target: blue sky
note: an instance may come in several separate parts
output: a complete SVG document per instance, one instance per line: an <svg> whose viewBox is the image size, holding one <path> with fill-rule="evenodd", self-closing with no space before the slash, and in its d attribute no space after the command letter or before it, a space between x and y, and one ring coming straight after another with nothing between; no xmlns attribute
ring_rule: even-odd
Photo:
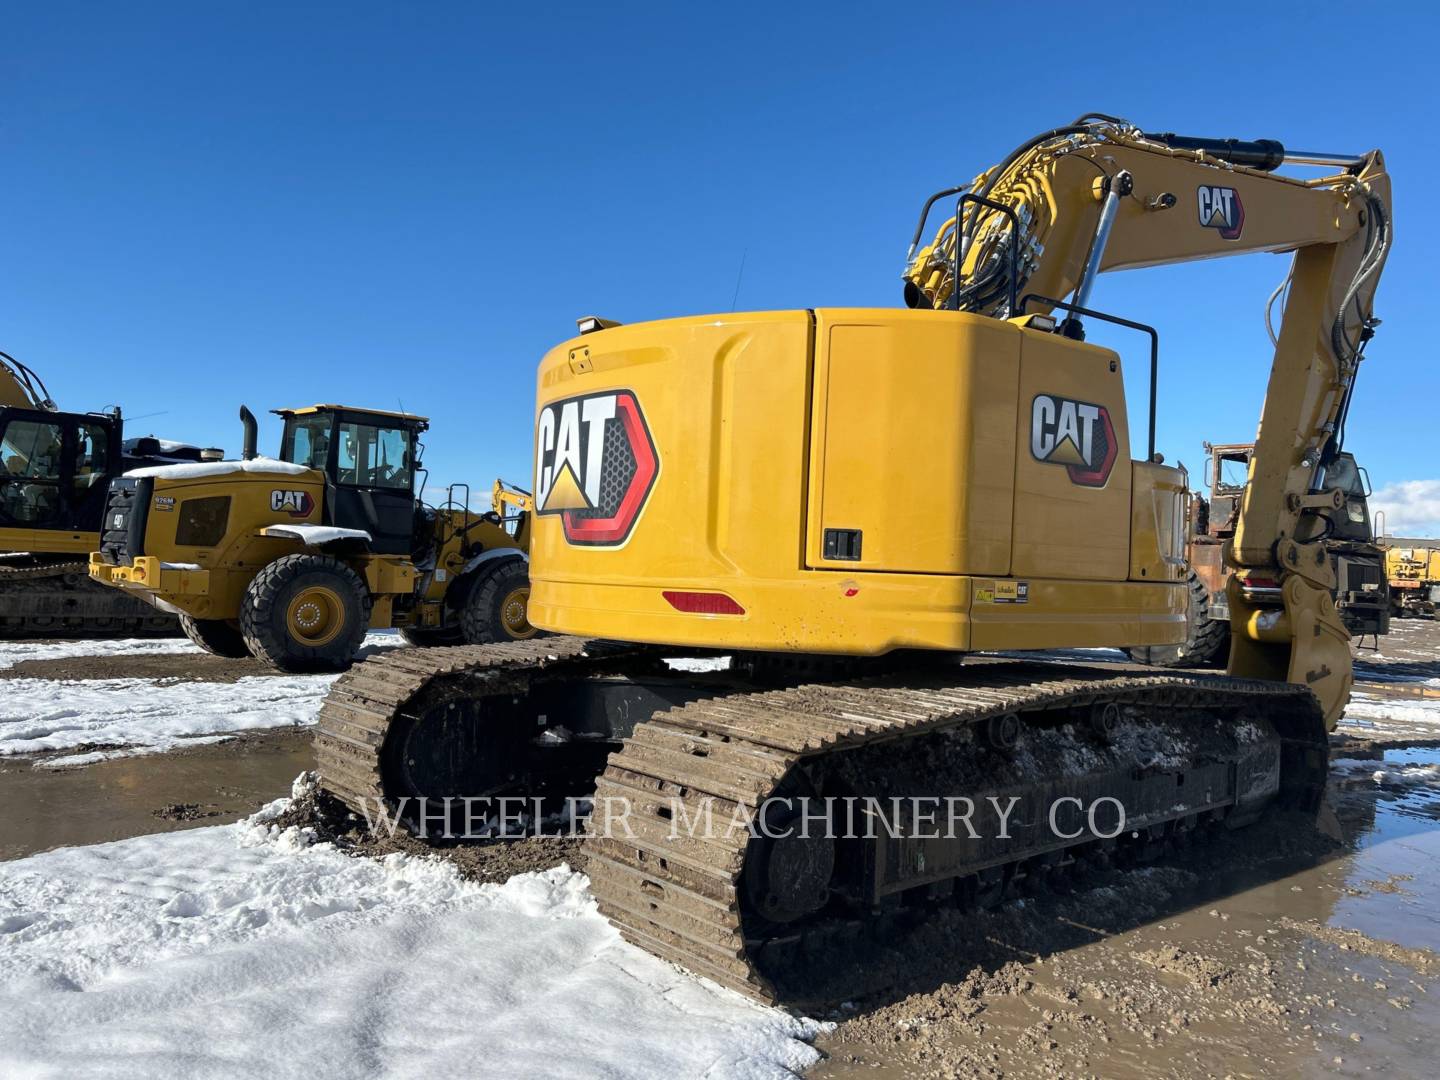
<svg viewBox="0 0 1440 1080"><path fill-rule="evenodd" d="M1030 135L1092 110L1121 114L1152 130L1270 139L1308 150L1385 150L1395 186L1396 237L1377 305L1384 325L1368 352L1347 443L1414 532L1440 530L1440 474L1432 434L1440 381L1430 337L1438 227L1427 193L1438 166L1429 55L1440 21L1427 4L1372 9L1314 2L1211 17L1199 9L1116 10L1000 5L535 5L350 3L60 4L8 8L5 89L0 95L0 187L6 216L0 278L0 347L39 370L63 408L125 407L131 430L239 448L238 403L263 409L334 399L431 415L427 462L436 481L528 480L535 362L591 311L626 321L728 310L741 309L899 304L902 258L920 203L932 190L967 179ZM1258 256L1103 277L1091 302L1161 330L1160 449L1196 469L1202 442L1251 438L1271 357L1261 310L1288 257ZM1132 379L1132 414L1140 431L1143 379ZM261 448L275 451L279 428L266 417Z"/></svg>

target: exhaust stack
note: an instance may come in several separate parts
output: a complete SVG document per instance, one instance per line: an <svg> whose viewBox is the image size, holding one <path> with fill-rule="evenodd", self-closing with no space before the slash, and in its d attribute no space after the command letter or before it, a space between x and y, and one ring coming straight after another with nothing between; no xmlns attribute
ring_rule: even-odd
<svg viewBox="0 0 1440 1080"><path fill-rule="evenodd" d="M246 406L241 405L239 413L243 429L243 439L241 455L242 460L251 460L257 456L258 436L258 426L255 416Z"/></svg>

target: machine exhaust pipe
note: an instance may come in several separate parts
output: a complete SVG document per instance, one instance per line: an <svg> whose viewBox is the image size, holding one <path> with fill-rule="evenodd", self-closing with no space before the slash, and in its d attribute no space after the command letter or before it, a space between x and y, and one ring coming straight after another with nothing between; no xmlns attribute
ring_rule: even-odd
<svg viewBox="0 0 1440 1080"><path fill-rule="evenodd" d="M258 425L255 417L248 407L241 405L239 413L243 429L243 441L241 455L242 460L250 460L256 457L258 452Z"/></svg>

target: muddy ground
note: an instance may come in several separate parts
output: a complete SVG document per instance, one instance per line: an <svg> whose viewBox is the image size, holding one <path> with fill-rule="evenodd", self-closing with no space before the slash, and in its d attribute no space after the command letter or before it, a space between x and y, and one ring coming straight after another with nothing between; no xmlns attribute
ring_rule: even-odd
<svg viewBox="0 0 1440 1080"><path fill-rule="evenodd" d="M159 654L148 655L111 655L22 660L0 670L0 679L102 680L125 678L145 678L174 682L202 682L233 683L244 677L275 675L274 669L264 662L253 658L229 659L207 654Z"/></svg>
<svg viewBox="0 0 1440 1080"><path fill-rule="evenodd" d="M248 733L223 742L177 750L171 753L118 758L79 768L36 768L32 759L0 759L0 859L10 859L57 847L87 845L138 835L234 821L253 813L259 806L288 793L294 777L314 765L309 731L288 730Z"/></svg>
<svg viewBox="0 0 1440 1080"><path fill-rule="evenodd" d="M1440 904L1440 689L1424 683L1440 676L1440 622L1406 620L1373 652L1358 653L1357 685L1372 714L1337 735L1325 832L1293 819L1223 834L1135 870L1096 870L986 912L939 911L893 939L848 959L821 1014L836 1025L818 1044L828 1057L810 1072L811 1078L1354 1075L1386 1070L1404 1076L1432 1076L1431 1035L1440 1023ZM260 732L208 746L69 769L35 768L33 759L0 759L0 859L54 847L231 821L288 792L293 778L311 765L307 733ZM159 679L220 681L261 673L200 655L22 661L0 677L99 678L141 675ZM576 841L532 839L439 849L469 875L487 881L577 858ZM361 855L422 848L412 839L376 840L300 809L294 814Z"/></svg>

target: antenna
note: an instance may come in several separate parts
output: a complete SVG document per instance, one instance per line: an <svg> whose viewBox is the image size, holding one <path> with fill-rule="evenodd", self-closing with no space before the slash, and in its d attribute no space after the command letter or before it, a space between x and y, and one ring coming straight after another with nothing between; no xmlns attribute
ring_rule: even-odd
<svg viewBox="0 0 1440 1080"><path fill-rule="evenodd" d="M737 275L734 292L732 299L731 313L735 311L746 261L748 254L748 247L742 251L742 257Z"/></svg>

